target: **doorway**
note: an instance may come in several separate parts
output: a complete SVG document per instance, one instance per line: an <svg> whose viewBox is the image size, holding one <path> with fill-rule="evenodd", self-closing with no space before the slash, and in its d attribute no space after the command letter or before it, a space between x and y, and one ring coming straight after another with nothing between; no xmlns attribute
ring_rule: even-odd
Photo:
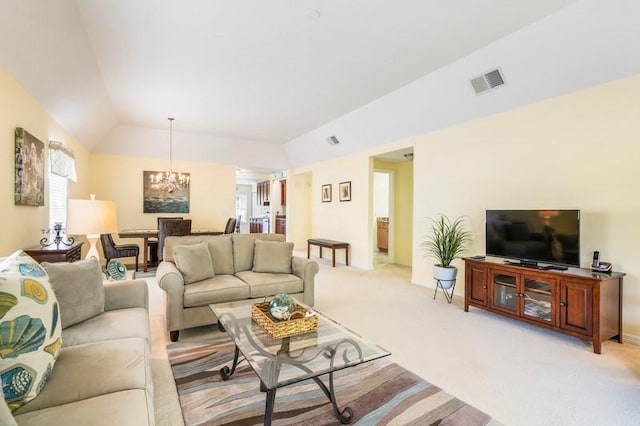
<svg viewBox="0 0 640 426"><path fill-rule="evenodd" d="M393 203L392 190L393 171L384 170L374 171L374 197L373 197L375 229L374 236L374 244L373 261L374 267L381 264L392 263L393 234L390 227L393 223L391 219L392 205Z"/></svg>
<svg viewBox="0 0 640 426"><path fill-rule="evenodd" d="M392 265L412 267L413 253L413 146L403 149L382 154L373 157L371 172L372 194L369 215L372 234L371 263L374 268L383 268ZM384 253L385 239L387 251Z"/></svg>

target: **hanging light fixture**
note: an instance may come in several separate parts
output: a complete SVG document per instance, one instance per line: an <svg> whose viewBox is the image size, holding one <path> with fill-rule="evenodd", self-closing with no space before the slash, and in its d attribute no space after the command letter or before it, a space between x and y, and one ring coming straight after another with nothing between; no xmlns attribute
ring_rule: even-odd
<svg viewBox="0 0 640 426"><path fill-rule="evenodd" d="M173 117L169 117L168 119L170 124L170 137L169 158L169 168L165 178L168 179L173 174L172 169L172 124L174 119Z"/></svg>
<svg viewBox="0 0 640 426"><path fill-rule="evenodd" d="M170 161L168 170L165 174L165 187L167 191L171 193L175 190L176 186L176 177L172 170L172 125L174 118L170 117L168 118L170 125L170 138L169 157L169 161Z"/></svg>

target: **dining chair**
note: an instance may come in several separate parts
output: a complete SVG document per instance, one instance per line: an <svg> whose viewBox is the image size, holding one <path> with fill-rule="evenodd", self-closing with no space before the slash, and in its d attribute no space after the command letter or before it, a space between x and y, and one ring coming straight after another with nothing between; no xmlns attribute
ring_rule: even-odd
<svg viewBox="0 0 640 426"><path fill-rule="evenodd" d="M228 219L225 227L224 234L230 234L234 232L235 231L237 219L232 217Z"/></svg>
<svg viewBox="0 0 640 426"><path fill-rule="evenodd" d="M112 234L101 234L100 238L104 256L106 260L105 264L105 268L107 268L110 260L118 258L135 257L136 259L136 271L138 271L139 257L139 248L137 244L128 244L116 245L111 235Z"/></svg>
<svg viewBox="0 0 640 426"><path fill-rule="evenodd" d="M163 260L164 241L167 236L182 236L191 234L192 219L178 219L173 218L169 219L159 219L158 240L158 248L157 253L159 262Z"/></svg>
<svg viewBox="0 0 640 426"><path fill-rule="evenodd" d="M158 254L158 239L149 239L147 244L150 256L150 263L156 266L159 261L157 254ZM182 220L184 217L157 217L157 227L156 229L160 230L160 220Z"/></svg>

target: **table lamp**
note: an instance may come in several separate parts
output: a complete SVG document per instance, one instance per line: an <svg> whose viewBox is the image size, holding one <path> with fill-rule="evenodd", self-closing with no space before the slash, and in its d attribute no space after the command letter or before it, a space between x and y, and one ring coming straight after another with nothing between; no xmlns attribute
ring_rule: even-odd
<svg viewBox="0 0 640 426"><path fill-rule="evenodd" d="M99 260L99 255L96 246L97 241L101 234L108 234L118 232L116 208L114 201L99 200L95 200L95 195L91 193L91 199L69 199L68 206L67 233L73 235L86 235L90 245L86 258L94 257Z"/></svg>

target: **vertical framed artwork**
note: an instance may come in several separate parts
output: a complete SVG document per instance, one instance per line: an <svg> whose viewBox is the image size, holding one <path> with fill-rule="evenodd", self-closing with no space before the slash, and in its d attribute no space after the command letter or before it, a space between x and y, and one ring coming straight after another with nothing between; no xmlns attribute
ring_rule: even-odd
<svg viewBox="0 0 640 426"><path fill-rule="evenodd" d="M331 202L332 200L332 185L330 184L325 184L323 185L322 186L322 202Z"/></svg>
<svg viewBox="0 0 640 426"><path fill-rule="evenodd" d="M15 128L15 180L14 205L44 206L44 143L39 140L22 128Z"/></svg>
<svg viewBox="0 0 640 426"><path fill-rule="evenodd" d="M154 171L143 171L143 213L189 213L190 203L190 173L185 173Z"/></svg>
<svg viewBox="0 0 640 426"><path fill-rule="evenodd" d="M348 182L341 182L339 185L339 200L340 202L345 201L351 201L351 181L346 181Z"/></svg>

